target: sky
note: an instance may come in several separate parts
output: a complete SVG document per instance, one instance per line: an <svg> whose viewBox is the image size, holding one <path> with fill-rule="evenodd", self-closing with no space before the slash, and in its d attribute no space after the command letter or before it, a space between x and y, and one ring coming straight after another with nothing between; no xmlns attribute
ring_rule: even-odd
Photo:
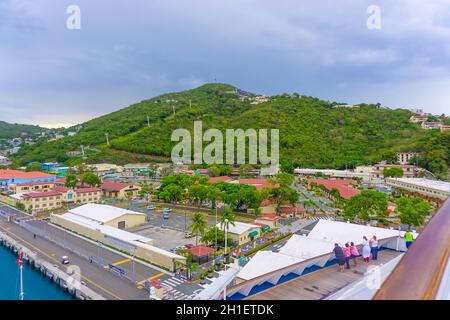
<svg viewBox="0 0 450 320"><path fill-rule="evenodd" d="M189 89L214 81L231 84L248 91L263 94L297 93L345 103L379 103L388 107L421 108L433 114L450 114L450 0L339 0L302 1L298 0L150 0L109 1L104 0L0 0L0 121L36 124L53 127L73 125L163 93ZM66 22L73 16L66 11L71 4L80 8L80 29L69 29ZM378 23L379 28L368 28L368 21ZM373 13L371 5L379 7L379 15Z"/></svg>

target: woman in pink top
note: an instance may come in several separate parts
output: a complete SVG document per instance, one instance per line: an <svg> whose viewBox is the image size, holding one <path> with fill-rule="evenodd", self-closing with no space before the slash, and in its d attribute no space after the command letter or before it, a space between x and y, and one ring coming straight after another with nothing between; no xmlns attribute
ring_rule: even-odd
<svg viewBox="0 0 450 320"><path fill-rule="evenodd" d="M357 266L357 263L356 258L360 256L360 254L357 247L354 243L355 242L351 242L350 246L351 256L351 257L353 261L354 266Z"/></svg>
<svg viewBox="0 0 450 320"><path fill-rule="evenodd" d="M344 248L343 249L344 256L346 264L346 268L349 269L350 269L350 266L349 261L351 257L351 249L349 243L346 243Z"/></svg>

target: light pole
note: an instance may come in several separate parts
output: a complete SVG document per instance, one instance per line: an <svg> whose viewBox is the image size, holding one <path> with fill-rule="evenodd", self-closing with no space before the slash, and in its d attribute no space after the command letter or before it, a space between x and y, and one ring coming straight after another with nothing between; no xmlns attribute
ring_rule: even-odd
<svg viewBox="0 0 450 320"><path fill-rule="evenodd" d="M216 203L215 214L215 247L214 256L214 260L216 259L217 247L217 227L218 211L217 205Z"/></svg>
<svg viewBox="0 0 450 320"><path fill-rule="evenodd" d="M224 243L225 241L225 246L224 255L226 255L227 249L227 239L228 223L228 219L226 219L224 220L225 226L225 238ZM225 301L227 297L226 292L226 285L225 283L224 290L224 299ZM225 267L224 271L226 271L227 267L226 263L225 262Z"/></svg>

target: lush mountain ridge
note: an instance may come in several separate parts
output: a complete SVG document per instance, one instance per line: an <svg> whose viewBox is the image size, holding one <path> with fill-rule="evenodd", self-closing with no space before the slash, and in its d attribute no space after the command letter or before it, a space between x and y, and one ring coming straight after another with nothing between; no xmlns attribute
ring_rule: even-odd
<svg viewBox="0 0 450 320"><path fill-rule="evenodd" d="M192 129L194 120L203 120L203 129L216 128L223 130L229 128L278 128L280 132L280 145L281 159L305 167L338 168L351 167L361 164L374 163L381 160L394 160L396 151L412 151L427 152L428 142L432 139L441 139L442 134L436 130L422 130L418 124L409 123L409 119L412 114L409 110L382 108L378 105L363 104L351 107L342 107L337 104L311 97L285 94L271 97L268 101L253 102L255 96L224 84L207 84L195 89L174 93L165 94L130 106L84 123L76 136L66 138L51 142L41 142L21 150L15 160L21 164L32 161L46 161L50 160L71 163L78 161L65 155L67 151L80 150L80 145L95 146L95 150L88 153L88 162L108 161L124 163L129 161L129 154L140 154L142 158L150 160L154 157L168 158L174 144L169 140L173 130L179 128ZM448 147L444 136L443 145L445 150L440 150L439 171L447 171L443 164L448 164ZM106 132L109 136L110 146L106 146Z"/></svg>
<svg viewBox="0 0 450 320"><path fill-rule="evenodd" d="M0 121L0 139L9 139L17 137L21 137L20 136L22 133L31 134L40 133L38 132L46 131L47 129L37 126L33 125L17 124L8 123L3 121Z"/></svg>

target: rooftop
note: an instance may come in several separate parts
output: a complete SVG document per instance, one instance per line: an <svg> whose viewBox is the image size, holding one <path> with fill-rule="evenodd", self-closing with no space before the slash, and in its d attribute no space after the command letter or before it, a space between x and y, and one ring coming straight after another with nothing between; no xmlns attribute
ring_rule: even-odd
<svg viewBox="0 0 450 320"><path fill-rule="evenodd" d="M116 207L112 206L90 203L70 210L69 213L82 217L86 219L89 219L98 223L102 224L127 214L140 215L145 215L145 214Z"/></svg>
<svg viewBox="0 0 450 320"><path fill-rule="evenodd" d="M47 178L54 177L54 175L49 174L37 171L25 172L18 170L4 169L6 170L0 170L0 178L13 179L22 179L43 178Z"/></svg>
<svg viewBox="0 0 450 320"><path fill-rule="evenodd" d="M121 182L104 182L101 186L101 187L103 190L112 191L119 191L130 186L130 184Z"/></svg>
<svg viewBox="0 0 450 320"><path fill-rule="evenodd" d="M432 180L424 178L391 178L387 180L390 181L397 181L405 183L413 184L414 185L438 190L448 192L450 192L450 182L448 182L437 180Z"/></svg>
<svg viewBox="0 0 450 320"><path fill-rule="evenodd" d="M209 182L213 183L218 182L223 182L230 181L231 179L230 177L226 176L220 176L218 177L213 177L209 178Z"/></svg>
<svg viewBox="0 0 450 320"><path fill-rule="evenodd" d="M24 194L23 195L22 197L25 198L41 198L55 196L61 196L61 193L56 191L50 191L48 192L32 192Z"/></svg>
<svg viewBox="0 0 450 320"><path fill-rule="evenodd" d="M313 183L323 185L329 192L333 189L338 189L339 193L342 198L347 200L354 196L359 194L360 192L359 190L352 187L352 185L356 184L356 181L351 179L332 180L324 179L307 179L308 183Z"/></svg>
<svg viewBox="0 0 450 320"><path fill-rule="evenodd" d="M254 224L245 223L237 221L235 221L233 226L230 222L228 228L228 232L235 234L241 234L249 230L254 228L258 228L258 226ZM218 223L217 226L219 229L223 229L223 225L222 227L220 223Z"/></svg>
<svg viewBox="0 0 450 320"><path fill-rule="evenodd" d="M58 217L64 219L83 226L87 228L95 230L113 239L117 239L132 246L139 246L146 249L162 254L171 258L181 260L185 260L185 257L175 254L149 244L147 244L152 242L152 239L148 238L126 231L106 225L100 224L93 220L68 212Z"/></svg>
<svg viewBox="0 0 450 320"><path fill-rule="evenodd" d="M203 257L212 254L214 251L214 249L209 247L203 246L196 246L189 249L187 250L190 251L193 255L195 257Z"/></svg>

